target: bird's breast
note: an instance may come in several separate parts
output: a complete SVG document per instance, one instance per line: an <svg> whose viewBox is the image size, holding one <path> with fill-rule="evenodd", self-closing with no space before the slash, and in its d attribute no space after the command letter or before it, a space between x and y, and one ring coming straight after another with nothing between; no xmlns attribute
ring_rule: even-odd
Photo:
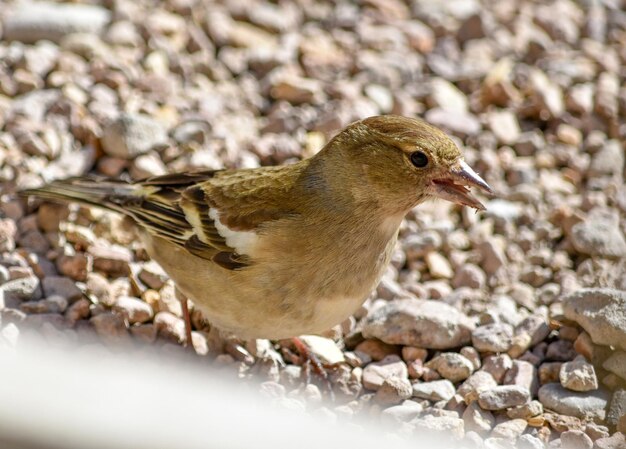
<svg viewBox="0 0 626 449"><path fill-rule="evenodd" d="M349 229L334 236L319 231L315 240L305 239L303 235L281 239L265 234L260 238L261 246L271 242L270 247L258 252L265 255L250 267L251 277L259 281L258 289L264 291L268 302L277 304L276 313L285 317L282 325L295 335L322 332L343 321L357 310L379 282L390 260L395 244L400 219L385 221L379 228Z"/></svg>

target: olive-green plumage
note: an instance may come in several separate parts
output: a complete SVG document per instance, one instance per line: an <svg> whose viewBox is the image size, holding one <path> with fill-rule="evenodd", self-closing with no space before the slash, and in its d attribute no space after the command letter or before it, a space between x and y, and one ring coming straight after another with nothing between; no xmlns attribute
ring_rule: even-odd
<svg viewBox="0 0 626 449"><path fill-rule="evenodd" d="M476 173L464 174L460 150L444 133L420 120L394 116L379 116L354 123L338 134L315 156L292 165L241 170L228 170L160 176L132 184L84 179L57 181L41 188L23 192L47 198L71 200L111 209L130 216L137 222L149 254L168 272L180 290L196 304L213 324L244 337L280 338L323 331L344 319L356 310L378 282L389 260L401 220L409 210L430 196L437 195L475 207L482 206L463 186L472 185L488 189ZM416 166L413 156L418 151L426 162L426 167Z"/></svg>

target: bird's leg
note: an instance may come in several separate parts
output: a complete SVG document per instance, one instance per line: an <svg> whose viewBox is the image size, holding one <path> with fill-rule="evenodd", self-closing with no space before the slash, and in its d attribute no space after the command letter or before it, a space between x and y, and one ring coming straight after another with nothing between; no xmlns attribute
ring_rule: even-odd
<svg viewBox="0 0 626 449"><path fill-rule="evenodd" d="M298 351L305 361L307 363L312 367L313 371L321 377L332 401L334 401L334 394L328 373L319 359L307 346L299 337L292 337L292 341ZM309 380L309 376L307 374L307 384Z"/></svg>
<svg viewBox="0 0 626 449"><path fill-rule="evenodd" d="M193 349L193 347L191 317L189 312L188 301L187 297L181 292L176 288L176 295L181 303L182 312L183 318L185 325L185 346L189 348Z"/></svg>

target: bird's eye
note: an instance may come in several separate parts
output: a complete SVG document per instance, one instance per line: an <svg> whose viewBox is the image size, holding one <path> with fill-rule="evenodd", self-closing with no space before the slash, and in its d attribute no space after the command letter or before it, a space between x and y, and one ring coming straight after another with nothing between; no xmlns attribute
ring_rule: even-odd
<svg viewBox="0 0 626 449"><path fill-rule="evenodd" d="M428 158L425 153L424 153L420 151L414 151L410 156L411 161L413 165L419 168L423 168L427 166L428 164Z"/></svg>

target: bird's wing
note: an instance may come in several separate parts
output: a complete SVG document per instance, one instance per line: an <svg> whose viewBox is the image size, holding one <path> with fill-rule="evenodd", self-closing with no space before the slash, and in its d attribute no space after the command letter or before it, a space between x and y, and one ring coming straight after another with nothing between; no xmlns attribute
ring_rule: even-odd
<svg viewBox="0 0 626 449"><path fill-rule="evenodd" d="M229 171L223 171L204 181L193 183L181 191L177 205L192 228L193 236L185 241L185 247L191 252L201 257L210 257L213 261L226 268L233 269L243 268L251 263L248 256L258 238L258 234L265 223L296 215L290 204L294 176L293 171L285 167L265 167L260 169Z"/></svg>
<svg viewBox="0 0 626 449"><path fill-rule="evenodd" d="M22 195L36 195L47 199L73 201L113 210L128 215L151 234L167 240L202 258L213 261L224 268L232 270L242 269L251 264L247 249L253 245L257 236L256 232L263 223L296 214L288 205L294 203L290 188L298 172L286 167L265 167L260 169L211 171L163 175L132 183L99 178L74 178L56 181L42 187L23 191Z"/></svg>
<svg viewBox="0 0 626 449"><path fill-rule="evenodd" d="M182 206L181 201L186 190L194 186L207 181L215 176L216 170L189 174L183 173L153 177L135 184L141 189L141 201L136 204L125 204L138 222L156 235L183 245L191 240L190 247L199 249L199 244L192 243L200 235L204 238L200 240L214 249L225 250L230 250L225 244L225 239L218 233L213 220L208 215L190 220Z"/></svg>
<svg viewBox="0 0 626 449"><path fill-rule="evenodd" d="M219 206L204 192L210 189L210 180L214 178L219 171L206 171L196 173L168 175L153 177L135 184L142 194L139 201L129 201L124 204L127 213L151 233L183 247L193 255L212 261L226 269L234 270L246 267L250 262L246 254L227 243L228 228L219 223Z"/></svg>

